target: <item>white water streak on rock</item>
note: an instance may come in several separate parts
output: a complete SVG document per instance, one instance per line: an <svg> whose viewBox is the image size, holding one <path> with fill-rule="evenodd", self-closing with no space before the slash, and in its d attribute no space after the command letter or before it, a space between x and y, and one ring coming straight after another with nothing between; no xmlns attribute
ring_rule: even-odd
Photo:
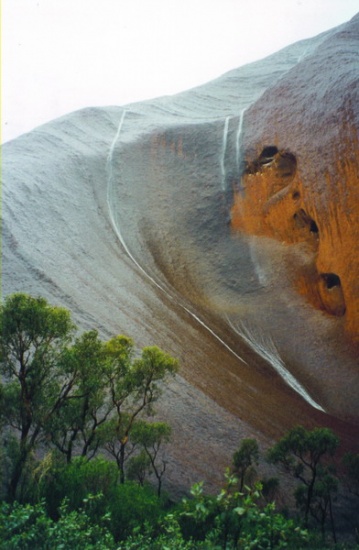
<svg viewBox="0 0 359 550"><path fill-rule="evenodd" d="M120 135L123 124L126 114L126 109L124 109L118 126L117 131L111 144L111 145L107 158L107 167L109 171L109 178L113 179L112 178L112 162L114 149L116 145Z"/></svg>
<svg viewBox="0 0 359 550"><path fill-rule="evenodd" d="M259 260L258 257L255 244L252 242L249 243L249 248L250 256L254 269L254 271L261 286L265 287L268 283L268 277Z"/></svg>
<svg viewBox="0 0 359 550"><path fill-rule="evenodd" d="M244 115L246 108L243 108L240 112L238 124L237 134L236 137L236 164L238 172L239 172L240 164L240 154L241 136L243 127L243 123Z"/></svg>
<svg viewBox="0 0 359 550"><path fill-rule="evenodd" d="M126 110L124 110L118 126L117 131L111 145L107 159L107 171L108 175L107 186L107 202L110 220L114 230L125 252L132 261L145 277L171 300L184 310L214 337L218 341L233 355L239 360L247 365L246 361L242 358L207 325L195 314L184 305L180 303L164 288L143 268L135 258L129 249L123 237L117 222L116 223L115 211L113 201L114 197L113 188L113 168L112 164L113 158L113 153L120 136L126 113Z"/></svg>
<svg viewBox="0 0 359 550"><path fill-rule="evenodd" d="M107 203L110 220L114 230L123 248L128 256L136 266L153 284L167 295L169 295L143 268L131 253L123 237L116 220L116 210L113 203L114 199L113 182L113 153L120 136L126 114L126 110L124 110L121 117L117 130L109 151L107 159L107 171L108 175L107 186Z"/></svg>
<svg viewBox="0 0 359 550"><path fill-rule="evenodd" d="M313 400L306 390L287 369L271 336L263 334L260 330L239 322L236 327L227 316L227 321L231 327L255 352L272 365L272 366L286 383L309 403L313 407L325 413L325 411L320 405Z"/></svg>
<svg viewBox="0 0 359 550"><path fill-rule="evenodd" d="M220 164L221 168L221 185L222 191L225 191L226 187L226 178L225 161L225 157L227 145L228 135L229 121L230 117L228 115L225 119L223 133L222 144L222 148Z"/></svg>

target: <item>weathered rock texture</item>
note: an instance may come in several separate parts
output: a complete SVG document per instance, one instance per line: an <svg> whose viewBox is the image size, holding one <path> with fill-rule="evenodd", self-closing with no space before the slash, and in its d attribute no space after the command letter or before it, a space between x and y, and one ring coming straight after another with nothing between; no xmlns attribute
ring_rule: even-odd
<svg viewBox="0 0 359 550"><path fill-rule="evenodd" d="M278 83L264 93L260 99L248 110L245 117L243 139L246 164L240 187L236 192L232 213L232 226L253 235L272 237L292 248L300 244L302 258L288 266L294 286L304 295L313 306L337 318L338 331L344 328L352 340L359 341L359 91L359 17L357 16L340 31L322 43L315 51L287 73Z"/></svg>
<svg viewBox="0 0 359 550"><path fill-rule="evenodd" d="M330 426L339 433L347 448L354 448L358 440L358 353L354 345L358 324L358 262L357 107L356 21L291 46L263 60L235 70L206 85L178 95L124 107L91 108L69 114L4 145L2 157L3 202L2 293L21 291L37 294L70 309L80 329L98 328L104 338L121 333L131 335L139 347L155 344L177 357L181 365L180 375L166 389L159 412L173 427L175 443L168 451L168 486L187 486L204 478L209 485L217 482L242 437L257 437L265 447L295 424ZM229 224L234 179L238 182L243 151L246 164L242 190L237 188Z"/></svg>

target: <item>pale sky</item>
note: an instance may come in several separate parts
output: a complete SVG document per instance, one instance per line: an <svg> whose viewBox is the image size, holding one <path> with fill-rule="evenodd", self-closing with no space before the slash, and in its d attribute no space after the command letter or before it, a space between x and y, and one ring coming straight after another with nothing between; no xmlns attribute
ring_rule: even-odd
<svg viewBox="0 0 359 550"><path fill-rule="evenodd" d="M232 69L264 57L296 41L316 35L351 19L358 10L358 0L2 0L2 142L7 141L43 123L80 108L90 106L118 105L180 92L206 82Z"/></svg>

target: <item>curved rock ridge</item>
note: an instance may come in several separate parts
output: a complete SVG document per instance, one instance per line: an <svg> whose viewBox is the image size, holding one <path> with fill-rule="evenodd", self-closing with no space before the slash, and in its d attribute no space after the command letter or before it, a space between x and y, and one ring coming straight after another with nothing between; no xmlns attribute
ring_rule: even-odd
<svg viewBox="0 0 359 550"><path fill-rule="evenodd" d="M312 39L299 42L263 60L235 70L206 85L177 95L121 107L89 108L62 117L4 145L2 169L3 191L3 239L2 294L20 291L39 294L70 309L80 329L98 328L104 337L122 333L132 336L139 347L155 343L181 360L181 374L167 387L159 413L172 424L176 443L169 452L168 483L186 487L201 478L215 484L242 437L257 437L265 445L296 423L335 427L348 447L358 439L357 357L351 340L344 337L337 324L347 327L350 314L344 272L333 265L318 268L318 249L326 226L318 212L336 209L338 201L327 205L322 193L316 193L310 169L293 187L303 169L302 150L287 143L291 135L284 121L273 136L269 100L261 124L261 106L272 94L324 52L327 39L336 40L348 33L349 23ZM336 174L352 173L351 157L338 163ZM237 189L244 158L246 162L244 189ZM347 118L347 142L354 143L352 122ZM307 134L304 141L312 146L314 160L317 143ZM308 196L317 200L315 211L308 207ZM343 37L344 46L337 44L335 56L348 47ZM323 150L329 167L333 150ZM339 187L348 194L347 181L341 178ZM285 228L277 230L279 216Z"/></svg>
<svg viewBox="0 0 359 550"><path fill-rule="evenodd" d="M291 266L292 276L299 291L316 307L337 318L338 331L343 327L353 340L359 341L359 221L359 149L358 145L359 119L359 62L358 58L359 40L359 16L356 16L339 32L327 39L309 56L291 70L275 85L265 92L246 114L243 136L246 162L241 188L236 192L232 215L232 225L251 234L267 236L290 245L300 244L306 248L307 260L305 267L298 263Z"/></svg>

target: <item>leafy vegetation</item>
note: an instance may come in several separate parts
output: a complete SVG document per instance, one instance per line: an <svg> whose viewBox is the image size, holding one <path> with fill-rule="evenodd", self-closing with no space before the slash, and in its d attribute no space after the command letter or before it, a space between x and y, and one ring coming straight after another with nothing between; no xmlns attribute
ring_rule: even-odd
<svg viewBox="0 0 359 550"><path fill-rule="evenodd" d="M141 445L149 457L159 484L161 479L156 461L160 444L169 438L169 431L144 420L144 416L154 416L153 405L161 395L161 383L177 371L177 361L155 346L144 348L139 358L135 356L133 340L124 336L117 336L106 342L101 341L96 330L89 331L74 339L75 327L68 312L62 308L50 306L44 298L34 298L24 294L15 294L6 299L0 310L0 371L4 380L1 390L0 413L5 444L9 460L7 496L9 502L20 496L19 489L23 490L26 483L27 470L36 453L54 447L70 464L75 454L90 460L102 449L106 449L116 460L119 470L121 483L125 482L125 463L132 449L131 434L139 421L142 428L147 424L147 443ZM133 445L141 446L138 436ZM152 454L148 451L150 446L155 449Z"/></svg>
<svg viewBox="0 0 359 550"><path fill-rule="evenodd" d="M238 450L234 453L233 458L233 467L235 472L239 478L240 482L239 490L242 491L244 487L245 482L248 483L250 477L255 475L256 471L254 465L258 465L259 455L259 449L258 444L256 440L251 438L247 438L242 440L241 444Z"/></svg>
<svg viewBox="0 0 359 550"><path fill-rule="evenodd" d="M66 500L59 509L59 518L56 522L48 516L43 503L32 505L15 502L11 505L3 502L0 507L0 550L45 550L65 548L70 548L76 550L106 550L116 548L113 537L105 525L107 517L102 518L94 523L84 508L78 511L69 511Z"/></svg>
<svg viewBox="0 0 359 550"><path fill-rule="evenodd" d="M336 545L336 534L334 503L340 481L335 472L333 457L340 441L330 429L318 428L310 431L300 426L293 428L268 451L268 460L279 465L296 480L295 497L298 515L278 511L273 499L280 489L277 477L258 481L258 468L261 458L258 443L253 439L243 439L232 458L232 466L226 470L223 487L217 495L206 495L202 481L193 486L188 497L177 503L170 502L162 487L167 465L162 450L170 442L171 428L167 423L155 421L154 405L161 395L161 387L177 369L177 362L157 347L146 347L136 356L133 340L125 336L117 336L104 343L95 330L78 335L67 310L51 306L42 298L33 298L24 294L16 294L6 299L0 310L0 369L2 377L0 388L0 425L3 447L0 457L2 464L2 500L0 504L0 550L34 549L159 550L235 550L355 548L355 544ZM353 501L358 495L359 477L358 454L350 453L344 457L343 466ZM327 525L331 528L332 543L327 536Z"/></svg>
<svg viewBox="0 0 359 550"><path fill-rule="evenodd" d="M295 494L297 504L304 514L304 523L307 527L310 514L320 523L323 535L328 514L329 515L334 538L336 540L334 521L332 510L332 496L336 492L338 483L337 479L334 475L334 469L332 464L328 463L328 457L333 456L339 444L339 438L328 428L317 428L309 432L303 426L298 426L288 432L268 453L269 460L275 463L280 463L286 470L294 475L301 483L297 488Z"/></svg>

